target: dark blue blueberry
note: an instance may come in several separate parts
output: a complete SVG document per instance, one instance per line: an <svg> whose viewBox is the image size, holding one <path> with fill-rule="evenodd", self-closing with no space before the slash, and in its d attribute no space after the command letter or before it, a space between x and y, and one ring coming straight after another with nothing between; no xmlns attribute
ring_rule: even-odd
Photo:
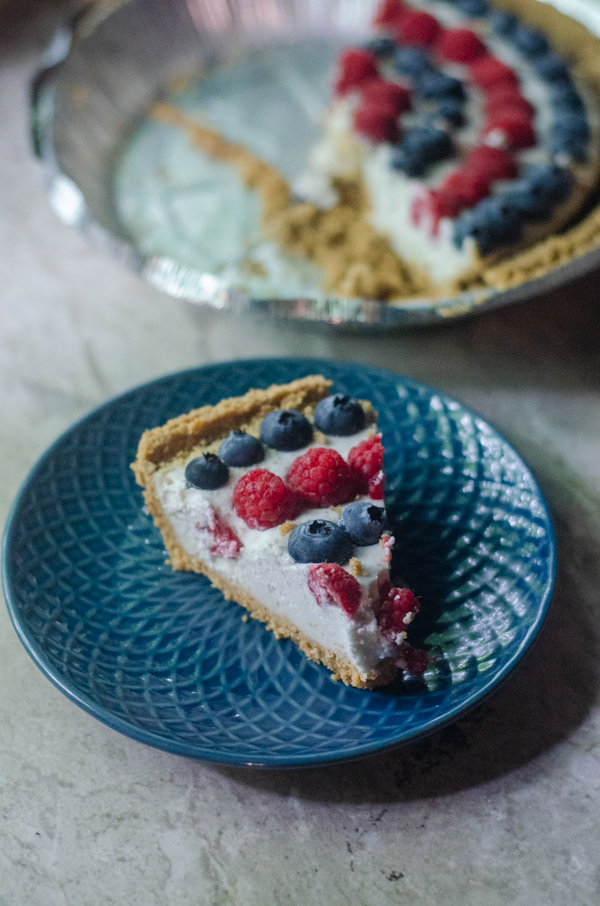
<svg viewBox="0 0 600 906"><path fill-rule="evenodd" d="M222 443L219 450L220 457L230 465L240 467L252 465L261 462L264 458L265 452L262 443L256 438L241 430L231 431L227 438Z"/></svg>
<svg viewBox="0 0 600 906"><path fill-rule="evenodd" d="M272 411L263 419L260 429L260 439L267 445L280 451L294 451L310 444L313 436L313 429L311 424L302 413L294 409Z"/></svg>
<svg viewBox="0 0 600 906"><path fill-rule="evenodd" d="M420 49L413 47L400 47L394 55L394 65L396 69L400 74L416 80L426 73L432 71L432 66L426 54Z"/></svg>
<svg viewBox="0 0 600 906"><path fill-rule="evenodd" d="M358 401L338 392L321 400L316 407L314 413L314 421L317 428L326 434L336 436L348 436L364 430L366 422L364 410Z"/></svg>
<svg viewBox="0 0 600 906"><path fill-rule="evenodd" d="M441 72L434 71L424 73L418 82L417 88L417 92L420 97L426 100L436 101L451 98L461 101L465 99L466 95L464 86L460 80Z"/></svg>
<svg viewBox="0 0 600 906"><path fill-rule="evenodd" d="M481 255L485 256L500 248L520 241L523 230L521 219L516 211L503 203L499 197L482 200L472 211L462 215L456 220L454 242L460 247L464 238L468 235L472 236L476 243Z"/></svg>
<svg viewBox="0 0 600 906"><path fill-rule="evenodd" d="M567 113L563 113L560 117L556 117L551 130L552 137L555 138L563 137L579 141L583 143L587 143L591 136L591 132L589 124L585 115L572 111Z"/></svg>
<svg viewBox="0 0 600 906"><path fill-rule="evenodd" d="M548 219L554 206L551 199L546 195L536 190L527 180L525 179L513 183L502 195L503 204L516 211L517 215L523 219L534 222L540 222Z"/></svg>
<svg viewBox="0 0 600 906"><path fill-rule="evenodd" d="M588 142L576 138L572 136L558 134L552 138L551 148L552 153L557 161L562 163L565 156L580 163L585 163L588 158Z"/></svg>
<svg viewBox="0 0 600 906"><path fill-rule="evenodd" d="M452 156L454 152L454 148L451 137L447 132L430 125L414 127L407 132L392 156L392 167L401 170L410 176L422 176L429 166Z"/></svg>
<svg viewBox="0 0 600 906"><path fill-rule="evenodd" d="M514 31L518 24L518 20L515 15L499 10L492 10L489 15L489 20L492 31L503 36L508 36Z"/></svg>
<svg viewBox="0 0 600 906"><path fill-rule="evenodd" d="M185 478L188 485L198 489L207 490L214 490L219 488L226 484L229 476L229 470L227 466L216 454L210 453L206 453L201 456L194 459L189 462L185 470Z"/></svg>
<svg viewBox="0 0 600 906"><path fill-rule="evenodd" d="M321 563L325 562L343 564L352 556L354 544L348 532L342 527L327 520L318 519L308 522L303 522L296 526L289 536L288 547L289 554L297 563Z"/></svg>
<svg viewBox="0 0 600 906"><path fill-rule="evenodd" d="M572 194L575 183L575 179L571 171L557 166L549 165L538 165L528 170L525 178L533 191L547 197L554 206L566 200Z"/></svg>
<svg viewBox="0 0 600 906"><path fill-rule="evenodd" d="M395 50L397 45L392 38L382 36L374 38L365 44L366 49L378 58L390 56Z"/></svg>
<svg viewBox="0 0 600 906"><path fill-rule="evenodd" d="M456 5L461 12L467 16L474 17L482 17L487 15L489 11L489 5L487 0L456 0Z"/></svg>
<svg viewBox="0 0 600 906"><path fill-rule="evenodd" d="M570 83L570 75L568 67L565 61L560 57L553 53L546 53L539 57L534 62L535 68L539 76L549 82L555 82Z"/></svg>
<svg viewBox="0 0 600 906"><path fill-rule="evenodd" d="M456 127L464 126L466 121L464 113L464 105L459 101L450 99L441 102L436 111L436 115L442 119L451 126Z"/></svg>
<svg viewBox="0 0 600 906"><path fill-rule="evenodd" d="M372 545L377 543L387 526L385 515L385 510L381 507L366 502L356 501L345 508L340 519L340 524L344 527L355 543L360 546Z"/></svg>
<svg viewBox="0 0 600 906"><path fill-rule="evenodd" d="M518 25L511 33L510 38L521 52L526 56L532 58L547 53L549 46L548 42L544 34L526 26Z"/></svg>

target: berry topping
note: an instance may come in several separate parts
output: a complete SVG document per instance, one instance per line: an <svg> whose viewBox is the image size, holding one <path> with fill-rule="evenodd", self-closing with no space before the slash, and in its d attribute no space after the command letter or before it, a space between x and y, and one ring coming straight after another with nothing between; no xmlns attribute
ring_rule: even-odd
<svg viewBox="0 0 600 906"><path fill-rule="evenodd" d="M435 116L440 118L450 126L459 128L464 125L466 121L464 111L463 104L459 101L451 99L441 101L435 112Z"/></svg>
<svg viewBox="0 0 600 906"><path fill-rule="evenodd" d="M585 106L583 100L574 87L569 84L560 82L551 85L551 102L557 115L559 115L564 111L583 113L585 110Z"/></svg>
<svg viewBox="0 0 600 906"><path fill-rule="evenodd" d="M336 563L341 564L347 562L353 551L353 540L344 528L332 522L320 518L309 522L304 522L295 527L289 536L288 547L289 554L296 562L305 563Z"/></svg>
<svg viewBox="0 0 600 906"><path fill-rule="evenodd" d="M557 117L552 127L552 133L553 137L557 137L561 135L583 142L589 141L591 134L590 126L585 115L575 112L566 112Z"/></svg>
<svg viewBox="0 0 600 906"><path fill-rule="evenodd" d="M386 142L393 143L397 141L400 133L397 117L397 112L391 104L370 104L362 103L356 111L354 117L354 128L356 132L368 138L374 142Z"/></svg>
<svg viewBox="0 0 600 906"><path fill-rule="evenodd" d="M233 559L237 558L241 550L242 544L235 532L221 520L220 516L215 512L213 512L213 517L208 527L212 540L210 547L211 554L215 556L220 556L229 559Z"/></svg>
<svg viewBox="0 0 600 906"><path fill-rule="evenodd" d="M376 544L379 540L386 526L385 510L381 507L362 501L357 501L346 507L341 515L340 524L348 533L354 542L360 546L366 546Z"/></svg>
<svg viewBox="0 0 600 906"><path fill-rule="evenodd" d="M283 410L275 410L266 415L261 424L260 431L260 437L263 443L272 448L281 451L293 451L308 445L312 441L313 433L312 425L302 413L294 409L287 409Z"/></svg>
<svg viewBox="0 0 600 906"><path fill-rule="evenodd" d="M248 434L242 430L235 430L230 433L220 446L219 453L222 459L231 466L243 467L256 464L264 459L264 448L261 442L256 438Z"/></svg>
<svg viewBox="0 0 600 906"><path fill-rule="evenodd" d="M545 197L554 205L562 203L572 194L575 183L575 179L571 171L557 166L545 165L540 165L530 169L526 175L526 180L530 187L532 192Z"/></svg>
<svg viewBox="0 0 600 906"><path fill-rule="evenodd" d="M418 48L414 47L401 47L396 52L394 56L394 65L397 71L401 74L416 80L421 77L424 73L432 71L432 66L425 52Z"/></svg>
<svg viewBox="0 0 600 906"><path fill-rule="evenodd" d="M417 89L419 94L423 99L436 101L444 99L452 98L456 100L463 101L466 96L464 86L460 80L439 71L430 71L425 73L419 78Z"/></svg>
<svg viewBox="0 0 600 906"><path fill-rule="evenodd" d="M397 645L401 644L408 624L414 615L418 613L420 608L418 601L409 589L392 587L388 593L377 616L377 622L382 633L387 639Z"/></svg>
<svg viewBox="0 0 600 906"><path fill-rule="evenodd" d="M388 57L396 50L396 42L391 38L381 36L372 39L366 43L365 48L368 52L374 55L378 58Z"/></svg>
<svg viewBox="0 0 600 906"><path fill-rule="evenodd" d="M350 49L343 52L338 59L338 72L335 84L335 93L340 94L345 94L361 85L367 80L378 77L377 60L372 54L365 50L357 49Z"/></svg>
<svg viewBox="0 0 600 906"><path fill-rule="evenodd" d="M402 666L405 671L411 675L420 676L426 671L430 658L424 650L415 648L406 642L403 642L399 660L399 666Z"/></svg>
<svg viewBox="0 0 600 906"><path fill-rule="evenodd" d="M436 53L444 59L460 63L472 63L479 58L487 54L487 49L479 37L471 30L463 28L445 30L438 39L435 49Z"/></svg>
<svg viewBox="0 0 600 906"><path fill-rule="evenodd" d="M335 436L348 436L363 430L366 423L364 410L358 401L338 392L321 400L315 409L314 420L316 427L324 433Z"/></svg>
<svg viewBox="0 0 600 906"><path fill-rule="evenodd" d="M454 242L460 248L465 237L470 235L474 239L482 256L486 256L501 247L518 242L521 238L523 229L521 220L517 212L509 206L503 204L500 198L489 198L480 202L472 212L465 213L456 221Z"/></svg>
<svg viewBox="0 0 600 906"><path fill-rule="evenodd" d="M435 41L441 31L441 27L437 20L432 16L424 11L412 10L408 10L400 17L394 29L404 44L423 46L431 46Z"/></svg>
<svg viewBox="0 0 600 906"><path fill-rule="evenodd" d="M368 495L374 500L383 500L385 483L385 475L383 470L380 470L368 480Z"/></svg>
<svg viewBox="0 0 600 906"><path fill-rule="evenodd" d="M366 487L366 482L374 476L382 469L384 448L381 442L381 435L377 434L366 439L351 449L348 455L348 462L351 467L362 475Z"/></svg>
<svg viewBox="0 0 600 906"><path fill-rule="evenodd" d="M401 170L411 177L422 176L431 165L452 156L454 152L452 140L449 134L445 131L430 125L416 127L407 132L400 144L392 156L391 163L394 168Z"/></svg>
<svg viewBox="0 0 600 906"><path fill-rule="evenodd" d="M288 485L298 496L314 506L326 507L348 502L354 498L357 492L357 481L354 471L335 449L314 447L294 461L287 476Z"/></svg>
<svg viewBox="0 0 600 906"><path fill-rule="evenodd" d="M440 202L439 216L456 217L463 209L472 207L489 194L489 179L484 175L476 171L468 170L459 170L450 174L443 183L437 195Z"/></svg>
<svg viewBox="0 0 600 906"><path fill-rule="evenodd" d="M488 116L492 116L502 111L519 109L531 117L535 112L534 106L522 95L517 87L512 85L501 85L496 88L492 89L486 93L484 104L484 111Z"/></svg>
<svg viewBox="0 0 600 906"><path fill-rule="evenodd" d="M233 492L233 503L236 513L251 528L262 530L274 527L294 517L298 509L298 505L294 494L284 483L282 479L265 469L256 469L248 472L238 480Z"/></svg>
<svg viewBox="0 0 600 906"><path fill-rule="evenodd" d="M487 0L456 0L456 4L459 10L465 15L473 18L486 16L489 11L489 6Z"/></svg>
<svg viewBox="0 0 600 906"><path fill-rule="evenodd" d="M489 19L490 25L493 32L506 36L510 35L518 25L518 20L515 15L499 10L494 10L490 12Z"/></svg>
<svg viewBox="0 0 600 906"><path fill-rule="evenodd" d="M381 79L377 79L366 83L361 92L361 99L363 104L367 105L384 106L391 106L397 115L411 109L411 92L407 89L395 83Z"/></svg>
<svg viewBox="0 0 600 906"><path fill-rule="evenodd" d="M517 176L518 170L516 162L511 154L504 149L481 145L474 148L469 152L463 165L465 170L483 174L491 182L498 180L513 179Z"/></svg>
<svg viewBox="0 0 600 906"><path fill-rule="evenodd" d="M540 77L550 82L557 82L570 84L571 79L568 67L564 60L554 53L547 53L535 59L534 66Z"/></svg>
<svg viewBox="0 0 600 906"><path fill-rule="evenodd" d="M500 112L489 118L482 134L483 138L491 145L504 147L510 150L518 150L534 146L536 142L536 134L531 122L530 116L522 110L517 109Z"/></svg>
<svg viewBox="0 0 600 906"><path fill-rule="evenodd" d="M373 22L374 26L384 26L390 28L397 24L400 18L404 13L406 9L404 4L399 0L383 0L376 12Z"/></svg>
<svg viewBox="0 0 600 906"><path fill-rule="evenodd" d="M535 30L519 24L512 32L510 36L513 42L524 55L531 58L547 53L549 46L547 39L543 34Z"/></svg>
<svg viewBox="0 0 600 906"><path fill-rule="evenodd" d="M500 84L507 85L518 85L518 78L515 72L508 66L496 58L490 55L481 58L471 65L470 70L470 76L474 83L479 87L485 90L494 89Z"/></svg>
<svg viewBox="0 0 600 906"><path fill-rule="evenodd" d="M320 607L332 604L340 607L350 618L354 615L360 605L361 587L357 580L340 566L336 564L321 563L309 566L308 586Z"/></svg>
<svg viewBox="0 0 600 906"><path fill-rule="evenodd" d="M190 461L186 467L185 472L185 479L189 486L199 489L206 490L215 490L225 485L229 477L229 471L227 466L216 454L210 453L204 453L203 455Z"/></svg>

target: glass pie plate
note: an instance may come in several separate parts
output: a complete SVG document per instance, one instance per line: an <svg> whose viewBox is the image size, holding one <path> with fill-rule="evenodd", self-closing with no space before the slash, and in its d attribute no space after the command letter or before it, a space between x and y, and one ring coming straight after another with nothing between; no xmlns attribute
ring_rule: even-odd
<svg viewBox="0 0 600 906"><path fill-rule="evenodd" d="M449 723L488 697L522 660L543 624L554 585L556 554L551 518L533 476L514 449L486 422L441 393L400 375L351 363L301 359L261 359L210 365L153 381L105 404L68 430L37 463L16 500L5 532L2 567L6 601L17 633L34 662L65 695L96 718L131 738L174 753L218 763L262 767L297 767L349 760L412 741ZM397 568L421 600L421 611L410 628L409 641L426 649L432 658L423 678L401 677L388 686L370 692L334 682L328 669L307 659L290 640L280 640L196 573L175 572L166 563L162 537L143 508L143 497L130 468L142 432L199 405L318 372L333 380L335 390L372 401L378 411L386 452L386 505L396 533Z"/></svg>
<svg viewBox="0 0 600 906"><path fill-rule="evenodd" d="M228 139L239 142L291 179L301 170L309 147L319 135L319 120L328 99L328 73L340 47L363 40L376 3L372 0L99 0L80 15L72 27L58 32L46 55L45 65L32 82L32 124L35 149L46 165L48 198L59 217L96 241L156 287L173 296L235 312L260 312L284 318L384 329L452 318L529 298L596 268L600 263L600 249L595 249L535 279L503 292L485 287L446 298L415 298L387 304L365 299L335 297L320 290L321 275L314 266L285 255L260 235L257 197L241 186L228 165L212 161L190 147L184 134L152 119L148 113L155 100L170 100L192 117L199 112ZM600 15L592 0L553 0L553 4L600 33Z"/></svg>

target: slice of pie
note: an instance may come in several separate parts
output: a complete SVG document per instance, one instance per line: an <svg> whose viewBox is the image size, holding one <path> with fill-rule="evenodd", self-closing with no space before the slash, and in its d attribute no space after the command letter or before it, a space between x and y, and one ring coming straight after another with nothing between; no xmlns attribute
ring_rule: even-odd
<svg viewBox="0 0 600 906"><path fill-rule="evenodd" d="M174 569L203 573L226 596L246 608L280 638L292 638L309 658L324 664L346 684L366 688L390 683L400 667L416 675L426 669L427 655L406 643L406 628L420 607L409 588L390 586L389 568L394 538L386 521L383 503L383 449L372 404L329 392L331 382L320 376L310 376L200 408L143 434L133 468L138 482L143 487L146 503L162 535Z"/></svg>

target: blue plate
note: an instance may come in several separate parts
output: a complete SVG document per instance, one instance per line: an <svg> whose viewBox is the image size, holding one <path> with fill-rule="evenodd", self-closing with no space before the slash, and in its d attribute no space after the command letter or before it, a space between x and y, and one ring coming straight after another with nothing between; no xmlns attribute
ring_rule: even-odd
<svg viewBox="0 0 600 906"><path fill-rule="evenodd" d="M164 750L217 763L274 767L308 766L358 757L417 738L448 723L487 696L515 667L537 634L548 607L555 574L555 541L548 511L532 475L519 456L493 428L457 402L406 377L358 365L306 359L265 359L207 366L154 381L98 408L63 435L37 463L15 502L4 537L4 586L11 618L27 651L50 680L79 706L123 734ZM379 691L357 690L332 681L329 671L305 658L290 640L278 641L256 620L243 621L244 610L226 600L202 577L170 571L160 535L142 509L142 496L130 468L141 432L189 409L312 373L324 373L338 389L372 402L378 410L386 448L387 507L397 526L397 566L421 599L422 611L411 627L410 639L435 657L423 678L401 679Z"/></svg>

